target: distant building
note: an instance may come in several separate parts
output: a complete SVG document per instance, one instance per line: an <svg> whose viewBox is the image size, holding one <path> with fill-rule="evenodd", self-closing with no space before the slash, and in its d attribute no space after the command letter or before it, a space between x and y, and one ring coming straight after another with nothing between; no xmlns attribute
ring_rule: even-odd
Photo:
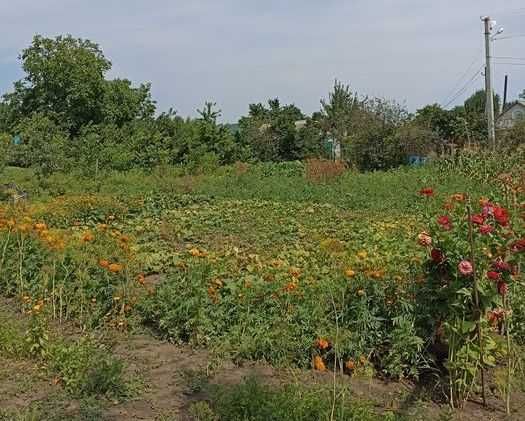
<svg viewBox="0 0 525 421"><path fill-rule="evenodd" d="M512 128L516 124L521 121L525 121L525 102L521 101L517 101L506 108L496 121L496 125L498 129L508 129Z"/></svg>

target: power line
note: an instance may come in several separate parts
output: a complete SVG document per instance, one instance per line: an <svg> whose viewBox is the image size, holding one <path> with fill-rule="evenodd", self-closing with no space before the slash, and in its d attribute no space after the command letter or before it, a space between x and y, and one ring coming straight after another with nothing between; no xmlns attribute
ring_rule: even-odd
<svg viewBox="0 0 525 421"><path fill-rule="evenodd" d="M525 63L519 63L503 62L498 62L495 64L502 65L519 66L525 66Z"/></svg>
<svg viewBox="0 0 525 421"><path fill-rule="evenodd" d="M511 60L525 60L525 57L507 57L499 56L501 57L496 56L492 56L492 58L496 59Z"/></svg>
<svg viewBox="0 0 525 421"><path fill-rule="evenodd" d="M452 99L451 99L445 104L443 108L447 108L447 107L458 99L472 84L476 79L480 77L480 72L483 67L484 66L480 66L480 67L476 72L466 83L460 90L456 92Z"/></svg>
<svg viewBox="0 0 525 421"><path fill-rule="evenodd" d="M495 41L502 40L512 39L516 38L525 37L525 34L517 34L513 35L505 36L494 38Z"/></svg>
<svg viewBox="0 0 525 421"><path fill-rule="evenodd" d="M465 71L453 86L453 87L450 91L447 96L445 96L441 103L445 103L454 93L456 90L461 84L464 79L471 70L474 65L478 62L479 62L479 54L482 52L479 49L474 58Z"/></svg>

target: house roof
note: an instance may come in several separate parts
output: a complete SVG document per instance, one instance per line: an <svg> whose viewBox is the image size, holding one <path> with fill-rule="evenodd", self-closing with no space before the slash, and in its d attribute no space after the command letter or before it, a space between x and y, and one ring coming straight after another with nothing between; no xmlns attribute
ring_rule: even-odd
<svg viewBox="0 0 525 421"><path fill-rule="evenodd" d="M512 110L517 107L524 108L525 108L525 101L518 100L513 103L509 104L507 104L507 108L505 108L501 114L497 117L499 118L510 112Z"/></svg>

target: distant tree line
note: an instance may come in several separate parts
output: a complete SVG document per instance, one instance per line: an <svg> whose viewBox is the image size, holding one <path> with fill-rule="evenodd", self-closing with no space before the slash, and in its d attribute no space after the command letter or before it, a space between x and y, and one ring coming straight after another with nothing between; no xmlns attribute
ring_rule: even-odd
<svg viewBox="0 0 525 421"><path fill-rule="evenodd" d="M424 155L433 150L438 150L450 143L482 142L486 135L484 91L477 92L460 107L448 111L437 105L429 105L412 114L394 101L360 96L337 80L327 99L321 101L320 110L309 117L293 104L284 105L277 99L271 99L265 104L250 104L248 114L233 125L219 123L221 112L213 102L206 102L196 118L181 118L174 110L158 113L148 82L135 87L128 79L108 79L107 75L112 66L98 45L88 40L76 39L69 35L47 38L37 35L20 56L25 77L14 83L13 90L3 96L0 105L0 171L5 164L34 168L41 177L57 171L76 169L89 173L112 169L125 170L137 167L148 169L161 165L183 165L195 169L227 164L237 161L279 161L300 160L311 157L330 158L333 154L335 144L340 150L342 159L362 170L386 169L406 163L409 155ZM21 141L13 145L14 135Z"/></svg>

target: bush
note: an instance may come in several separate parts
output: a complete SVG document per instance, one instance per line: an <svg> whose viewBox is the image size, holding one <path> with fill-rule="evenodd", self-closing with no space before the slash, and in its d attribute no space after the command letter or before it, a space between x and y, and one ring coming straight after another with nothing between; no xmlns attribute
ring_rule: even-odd
<svg viewBox="0 0 525 421"><path fill-rule="evenodd" d="M7 164L9 148L11 140L9 136L6 134L0 134L0 175L2 174Z"/></svg>
<svg viewBox="0 0 525 421"><path fill-rule="evenodd" d="M49 366L52 372L57 373L67 391L75 396L105 395L113 397L119 397L125 395L125 385L123 379L123 363L111 355L104 349L96 346L88 340L82 339L77 342L68 344L64 343L53 344L48 351Z"/></svg>
<svg viewBox="0 0 525 421"><path fill-rule="evenodd" d="M27 117L20 122L16 129L22 140L22 144L13 146L10 158L10 164L25 167L33 167L38 178L46 177L55 172L67 169L65 149L68 138L67 134L48 117L42 114L34 114L30 117Z"/></svg>

